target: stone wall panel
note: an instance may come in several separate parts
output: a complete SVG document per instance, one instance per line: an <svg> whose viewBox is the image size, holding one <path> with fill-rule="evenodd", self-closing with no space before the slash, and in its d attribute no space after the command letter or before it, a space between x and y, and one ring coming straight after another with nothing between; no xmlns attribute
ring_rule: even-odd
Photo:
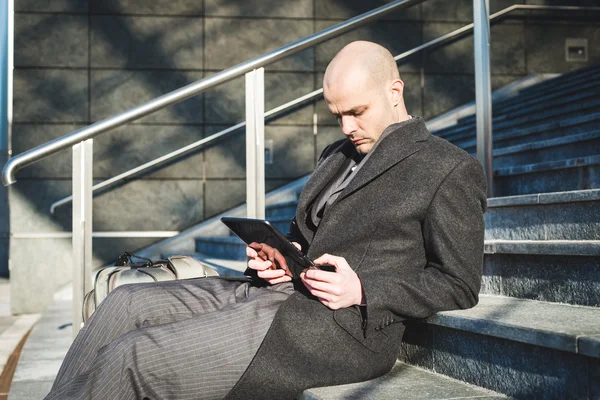
<svg viewBox="0 0 600 400"><path fill-rule="evenodd" d="M313 18L313 0L307 0L284 1L276 0L256 0L248 1L226 0L205 0L205 15L210 16L225 16L229 17L233 16L244 17L275 17L301 19L309 18Z"/></svg>
<svg viewBox="0 0 600 400"><path fill-rule="evenodd" d="M13 108L14 122L71 122L88 120L88 72L84 70L58 70L54 69L44 70L16 69L14 73L13 94Z"/></svg>
<svg viewBox="0 0 600 400"><path fill-rule="evenodd" d="M21 14L17 13L15 17L15 24L14 63L17 68L21 66L62 67L88 67L88 18L84 15Z"/></svg>
<svg viewBox="0 0 600 400"><path fill-rule="evenodd" d="M91 76L91 114L92 120L97 121L122 112L201 79L203 78L203 72L187 71L147 71L125 70L93 70ZM204 94L200 94L189 99L166 108L133 122L182 124L203 123L203 100Z"/></svg>
<svg viewBox="0 0 600 400"><path fill-rule="evenodd" d="M192 0L154 0L150 1L146 0L104 0L100 1L90 1L90 8L92 13L130 14L159 15L202 15L204 1Z"/></svg>
<svg viewBox="0 0 600 400"><path fill-rule="evenodd" d="M288 19L254 19L232 18L206 18L205 63L205 68L213 70L221 70L251 59L310 35L313 33L313 23L309 21ZM269 66L266 70L287 71L311 71L313 67L314 49L308 49Z"/></svg>
<svg viewBox="0 0 600 400"><path fill-rule="evenodd" d="M192 69L203 69L203 22L201 18L150 17L142 16L125 17L108 16L92 16L91 59L92 67L129 68Z"/></svg>

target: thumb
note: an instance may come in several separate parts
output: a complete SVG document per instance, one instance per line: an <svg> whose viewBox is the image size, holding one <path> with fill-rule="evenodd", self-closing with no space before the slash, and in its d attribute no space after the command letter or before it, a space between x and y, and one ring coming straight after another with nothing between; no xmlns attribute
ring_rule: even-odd
<svg viewBox="0 0 600 400"><path fill-rule="evenodd" d="M337 262L336 257L326 253L317 258L318 259L313 260L315 264L329 264L337 266Z"/></svg>

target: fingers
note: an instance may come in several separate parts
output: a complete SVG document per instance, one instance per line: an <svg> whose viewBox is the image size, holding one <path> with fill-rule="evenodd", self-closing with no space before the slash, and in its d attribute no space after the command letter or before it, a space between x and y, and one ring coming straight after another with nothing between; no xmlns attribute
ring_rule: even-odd
<svg viewBox="0 0 600 400"><path fill-rule="evenodd" d="M292 243L298 250L302 250L302 249L301 245L297 242L292 242Z"/></svg>
<svg viewBox="0 0 600 400"><path fill-rule="evenodd" d="M286 282L289 282L293 279L289 276L286 275L280 278L269 280L268 281L269 284L273 285Z"/></svg>
<svg viewBox="0 0 600 400"><path fill-rule="evenodd" d="M304 276L308 279L312 280L333 283L338 283L338 278L335 272L324 271L316 268L311 267L304 271Z"/></svg>
<svg viewBox="0 0 600 400"><path fill-rule="evenodd" d="M292 279L290 276L286 275L284 270L280 269L270 270L259 271L257 274L260 278L265 279L268 283L273 284L271 285L291 281Z"/></svg>
<svg viewBox="0 0 600 400"><path fill-rule="evenodd" d="M313 260L315 264L329 264L333 265L338 266L338 262L340 259L344 260L342 259L344 258L335 256L326 253L321 256L314 260Z"/></svg>
<svg viewBox="0 0 600 400"><path fill-rule="evenodd" d="M341 293L341 289L336 285L330 283L313 280L309 279L305 279L305 283L307 284L307 288L311 291L311 293L316 296L316 294L312 292L313 291L330 294L334 296L339 296Z"/></svg>
<svg viewBox="0 0 600 400"><path fill-rule="evenodd" d="M270 279L279 278L285 275L285 271L281 269L266 269L268 270L264 270L258 271L257 275L261 278L266 279Z"/></svg>
<svg viewBox="0 0 600 400"><path fill-rule="evenodd" d="M337 282L330 282L311 279L308 275L309 270L300 276L304 284L311 294L317 297L322 300L330 301L334 300L340 296L342 291L339 284ZM334 274L327 272L323 273L330 275ZM315 271L318 272L324 272L322 271Z"/></svg>
<svg viewBox="0 0 600 400"><path fill-rule="evenodd" d="M260 271L262 271L267 270L272 268L273 264L272 262L267 260L267 261L260 260L259 258L255 258L248 261L248 267L255 270Z"/></svg>
<svg viewBox="0 0 600 400"><path fill-rule="evenodd" d="M319 290L317 289L307 281L303 280L304 284L313 296L317 297L321 303L333 310L340 308L337 304L339 297L330 293L326 291Z"/></svg>
<svg viewBox="0 0 600 400"><path fill-rule="evenodd" d="M263 243L261 246L261 250L259 253L259 257L263 251L265 255L265 259L271 261L273 265L277 266L280 268L287 270L288 268L287 263L285 259L281 253L276 249Z"/></svg>
<svg viewBox="0 0 600 400"><path fill-rule="evenodd" d="M256 250L249 246L247 247L246 248L246 253L248 257L253 258L257 257L258 254ZM254 244L253 242L251 245Z"/></svg>

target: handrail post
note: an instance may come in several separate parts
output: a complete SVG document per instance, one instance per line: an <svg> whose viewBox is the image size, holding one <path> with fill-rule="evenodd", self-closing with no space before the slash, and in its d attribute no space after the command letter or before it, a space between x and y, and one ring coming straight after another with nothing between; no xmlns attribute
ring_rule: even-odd
<svg viewBox="0 0 600 400"><path fill-rule="evenodd" d="M490 69L490 33L489 10L489 0L473 0L474 22L474 48L475 70L476 124L477 129L476 138L477 157L484 169L487 179L487 183L488 197L493 197L493 173L492 116L492 105Z"/></svg>
<svg viewBox="0 0 600 400"><path fill-rule="evenodd" d="M82 308L84 296L91 288L92 239L92 220L93 138L72 146L73 155L72 178L73 197L72 220L72 226L73 234L72 238L73 254L73 299L72 308L73 338L77 335L81 328L82 320Z"/></svg>
<svg viewBox="0 0 600 400"><path fill-rule="evenodd" d="M260 68L246 74L246 178L247 217L252 218L265 219L265 177L264 152L264 68Z"/></svg>

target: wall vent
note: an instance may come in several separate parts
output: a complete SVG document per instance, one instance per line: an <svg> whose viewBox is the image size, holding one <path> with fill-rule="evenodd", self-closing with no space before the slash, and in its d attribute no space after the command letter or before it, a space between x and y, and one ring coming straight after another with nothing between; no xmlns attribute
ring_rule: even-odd
<svg viewBox="0 0 600 400"><path fill-rule="evenodd" d="M582 38L567 38L565 43L566 61L569 62L588 62L588 39Z"/></svg>

